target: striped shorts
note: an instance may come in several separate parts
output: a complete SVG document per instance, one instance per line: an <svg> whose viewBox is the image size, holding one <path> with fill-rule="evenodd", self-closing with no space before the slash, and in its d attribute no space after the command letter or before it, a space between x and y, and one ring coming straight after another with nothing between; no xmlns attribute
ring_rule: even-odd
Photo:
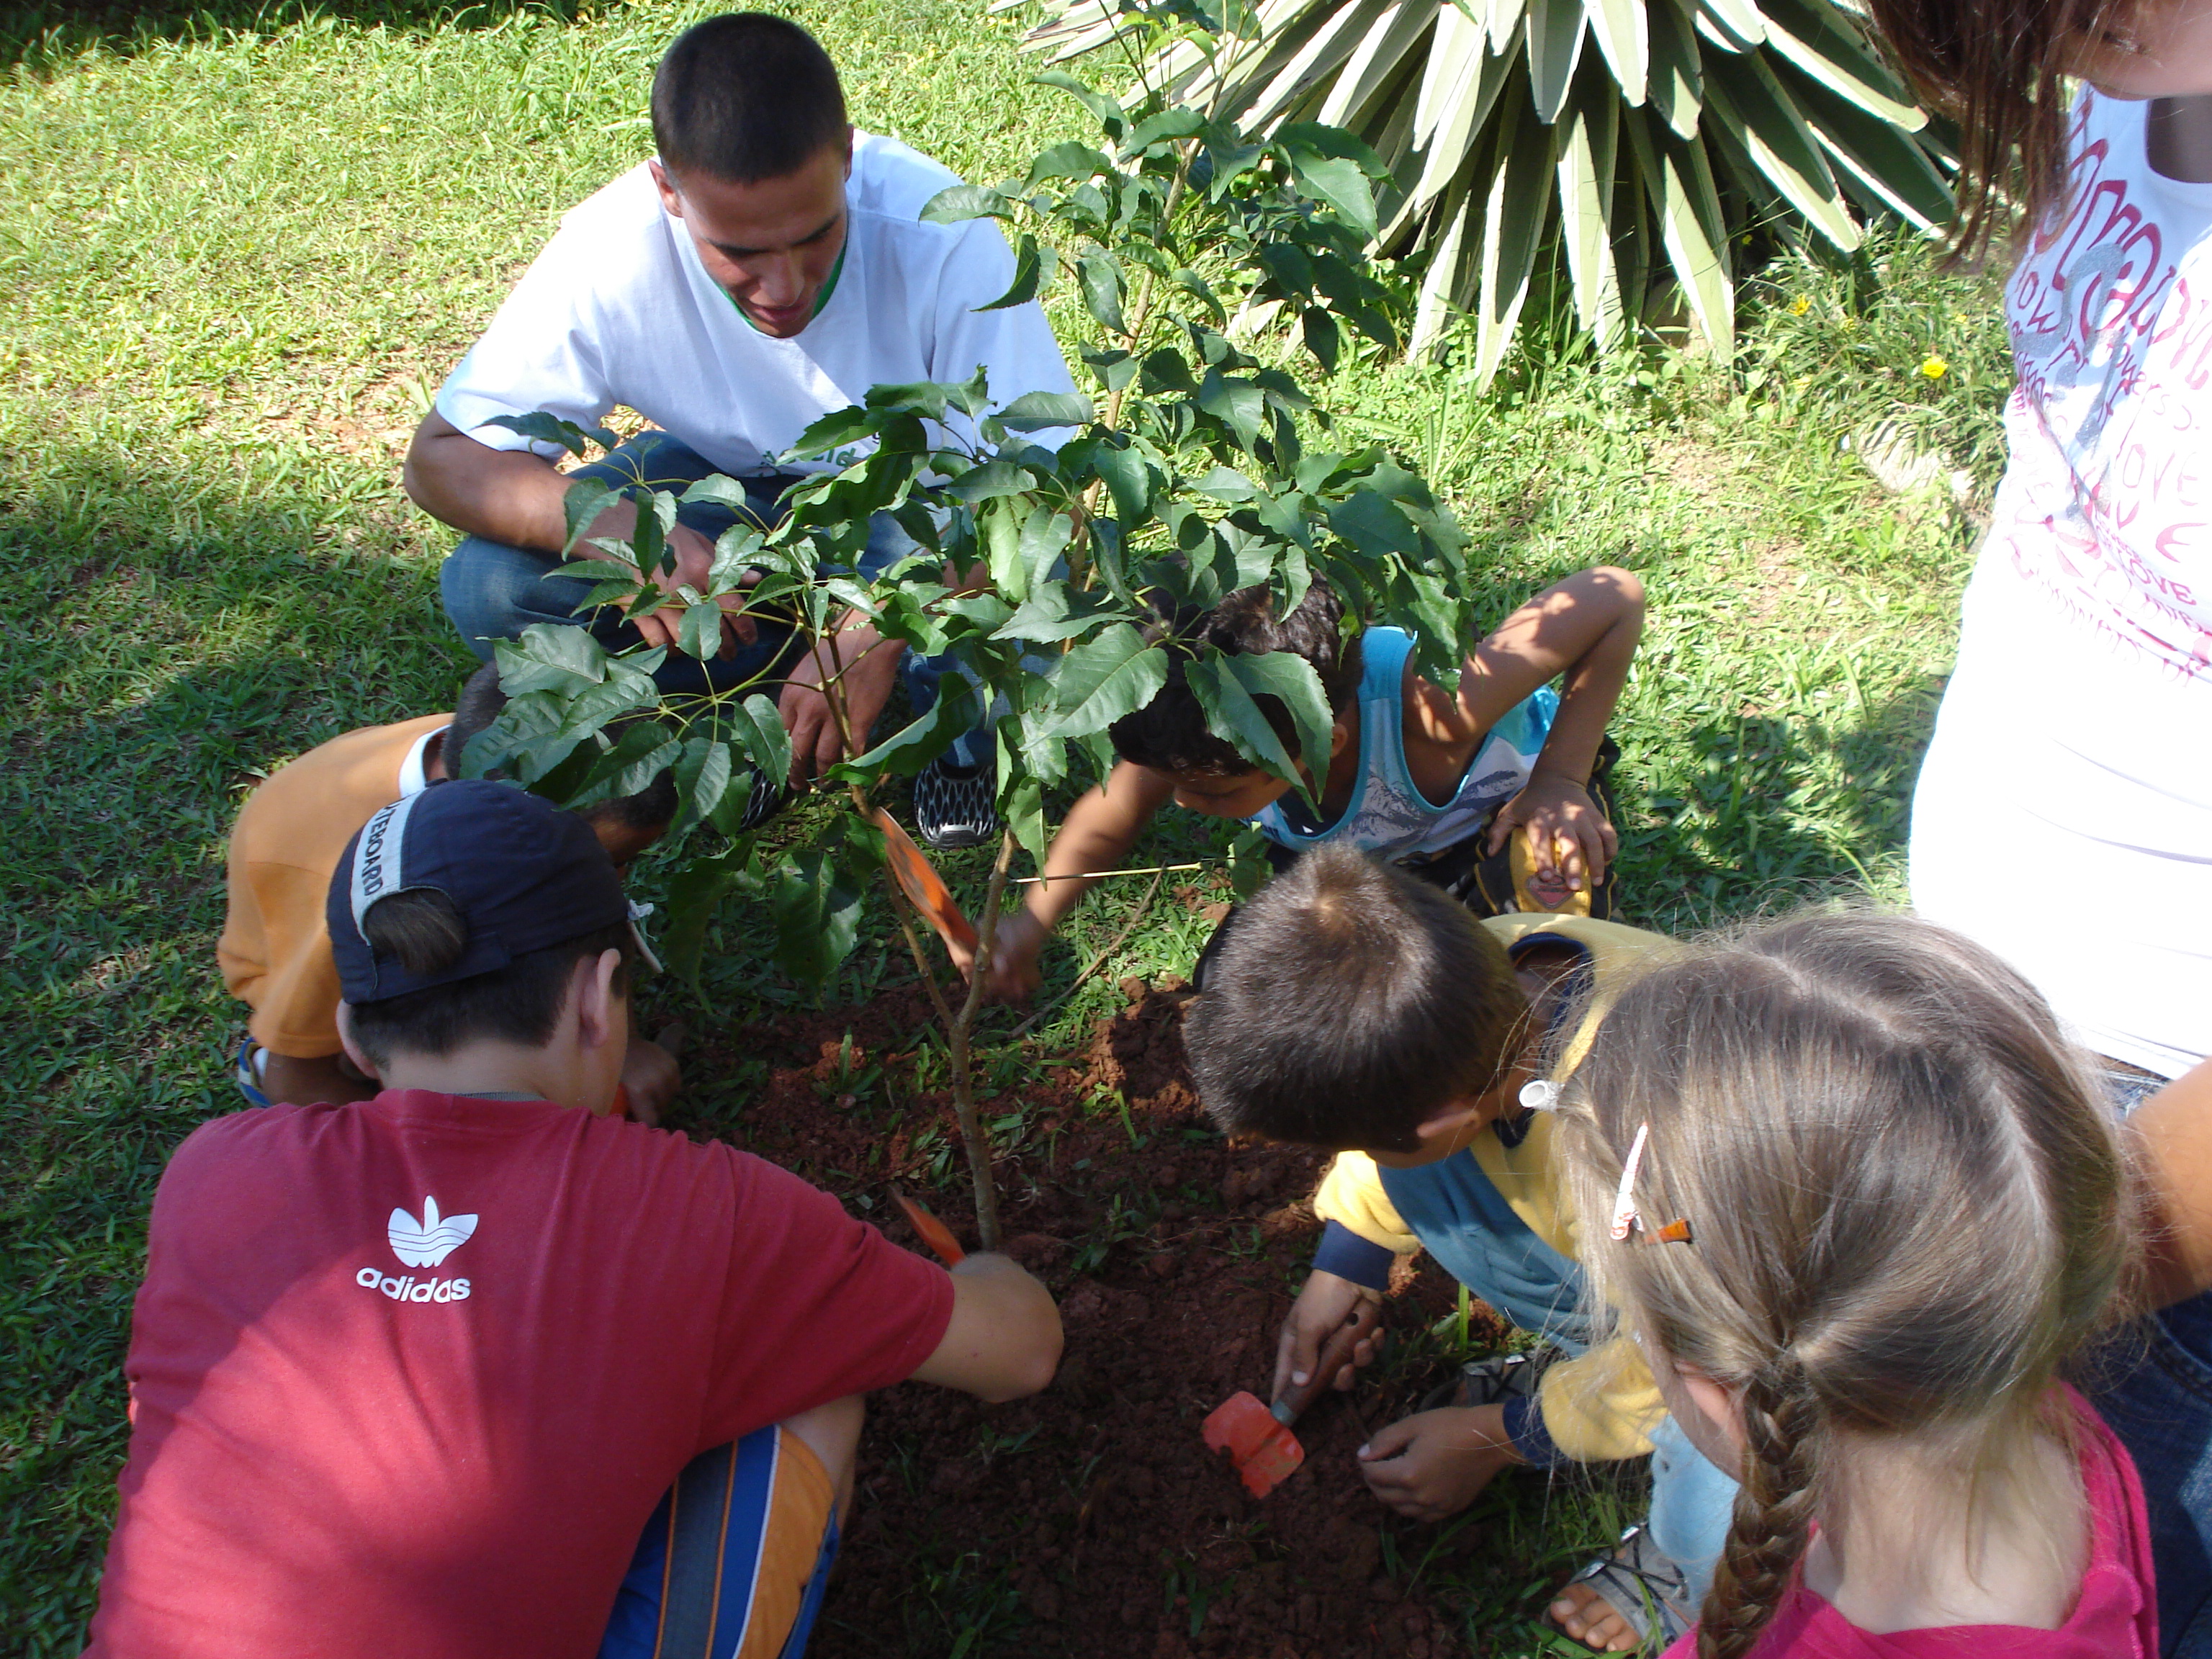
<svg viewBox="0 0 2212 1659"><path fill-rule="evenodd" d="M621 1589L599 1651L601 1659L799 1659L811 1631L839 1541L833 1483L811 1447L773 1424L730 1444L706 1451L688 1465L648 1521Z"/></svg>

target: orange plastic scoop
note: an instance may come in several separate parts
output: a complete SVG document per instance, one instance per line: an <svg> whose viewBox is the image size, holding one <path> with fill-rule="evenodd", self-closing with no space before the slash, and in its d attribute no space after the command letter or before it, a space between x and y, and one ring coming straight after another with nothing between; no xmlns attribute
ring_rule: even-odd
<svg viewBox="0 0 2212 1659"><path fill-rule="evenodd" d="M964 1252L948 1227L924 1206L894 1188L893 1195L917 1234L947 1267L957 1266L964 1259Z"/></svg>
<svg viewBox="0 0 2212 1659"><path fill-rule="evenodd" d="M1294 1386L1270 1407L1248 1391L1239 1391L1207 1416L1202 1426L1205 1443L1210 1449L1228 1453L1246 1488L1255 1498L1264 1498L1303 1463L1305 1453L1290 1427L1351 1358L1358 1342L1371 1334L1381 1322L1377 1304L1363 1297L1351 1318L1329 1338L1306 1385Z"/></svg>
<svg viewBox="0 0 2212 1659"><path fill-rule="evenodd" d="M948 945L972 954L977 949L979 936L921 849L884 809L875 808L870 816L884 835L886 862L900 889Z"/></svg>

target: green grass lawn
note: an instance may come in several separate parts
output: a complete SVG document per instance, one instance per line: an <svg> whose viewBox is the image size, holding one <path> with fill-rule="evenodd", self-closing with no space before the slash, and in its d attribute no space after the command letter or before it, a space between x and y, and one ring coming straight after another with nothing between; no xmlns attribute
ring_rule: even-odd
<svg viewBox="0 0 2212 1659"><path fill-rule="evenodd" d="M459 15L339 0L308 17L246 5L102 45L78 16L0 12L0 477L6 812L0 863L0 1649L40 1655L75 1652L93 1596L125 1437L120 1364L151 1190L167 1152L196 1124L236 1104L224 1060L237 1016L215 975L224 833L242 793L271 767L343 730L441 708L469 664L438 611L434 572L446 538L398 490L399 448L432 391L566 208L647 152L643 98L658 51L703 4L478 5ZM1749 292L1736 361L1666 352L1599 362L1530 327L1530 344L1486 390L1455 363L1356 363L1335 394L1354 430L1389 441L1451 494L1476 542L1498 611L1559 573L1602 560L1634 567L1650 586L1653 621L1616 730L1629 919L1674 929L1853 888L1899 898L1908 789L1949 655L1971 522L1936 497L1886 498L1844 444L1879 418L1899 416L1991 486L2007 371L1990 292L1901 243L1848 267L1784 262ZM859 122L900 135L973 177L996 179L1071 127L1056 94L1029 86L1015 21L987 16L979 0L811 0L792 7L840 59ZM990 1066L1063 1049L1125 975L1187 971L1203 931L1176 905L1139 915L1112 963L1025 1046L999 1039ZM1469 1635L1487 1652L1530 1651L1522 1594L1549 1547L1525 1515L1505 1528L1509 1571L1464 1589ZM733 1027L793 994L745 947L742 915L721 923L713 1016ZM1095 899L1051 957L1050 992L1129 921L1134 893ZM848 995L906 971L888 951L865 946L847 970ZM1217 839L1189 823L1164 826L1158 851L1212 848ZM701 1080L707 1119L744 1095L736 1079Z"/></svg>

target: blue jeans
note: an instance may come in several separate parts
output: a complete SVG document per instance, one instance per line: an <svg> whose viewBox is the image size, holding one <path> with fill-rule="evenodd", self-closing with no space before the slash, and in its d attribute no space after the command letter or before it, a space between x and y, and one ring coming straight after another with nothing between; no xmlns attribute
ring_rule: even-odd
<svg viewBox="0 0 2212 1659"><path fill-rule="evenodd" d="M592 584L580 579L548 576L562 561L560 556L469 536L461 540L441 567L441 599L448 617L479 660L490 661L492 641L517 638L529 625L542 623L586 626L605 650L614 653L641 643L639 631L611 607L579 615ZM654 678L665 694L696 694L782 678L799 647L792 627L764 617L757 619L757 640L705 663L671 650ZM568 476L678 490L718 471L711 462L664 433L642 434ZM740 479L748 497L747 516L765 528L785 516L784 494L804 475L769 472ZM918 549L917 545L888 514L876 515L860 568L871 577ZM942 674L953 670L949 659L902 658L902 677L917 716L933 707ZM703 501L678 507L678 522L713 540L739 520L737 510ZM988 723L958 738L945 758L953 765L976 766L994 760L993 733Z"/></svg>
<svg viewBox="0 0 2212 1659"><path fill-rule="evenodd" d="M2212 1291L2182 1301L2128 1328L2088 1365L2078 1381L2130 1453L2142 1480L2151 1529L2161 1650L2170 1659L2212 1659ZM2100 1078L2113 1109L2125 1117L2166 1080L2113 1067Z"/></svg>
<svg viewBox="0 0 2212 1659"><path fill-rule="evenodd" d="M1738 1482L1705 1457L1670 1415L1652 1431L1652 1498L1648 1524L1652 1545L1683 1571L1692 1609L1702 1605L1730 1529Z"/></svg>
<svg viewBox="0 0 2212 1659"><path fill-rule="evenodd" d="M2132 1458L2140 1474L2150 1522L2161 1648L2167 1658L2212 1659L2212 1292L2179 1303L2123 1333L2081 1382Z"/></svg>

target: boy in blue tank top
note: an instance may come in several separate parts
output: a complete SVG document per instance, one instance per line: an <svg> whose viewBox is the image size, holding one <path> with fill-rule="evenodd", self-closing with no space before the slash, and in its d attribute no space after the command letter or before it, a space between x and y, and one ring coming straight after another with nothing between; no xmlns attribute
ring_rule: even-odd
<svg viewBox="0 0 2212 1659"><path fill-rule="evenodd" d="M1632 1631L1619 1646L1673 1639L1688 1626L1727 1535L1736 1487L1674 1425L1632 1337L1595 1340L1550 1114L1553 1079L1571 1073L1623 981L1675 952L1664 936L1589 917L1516 914L1480 919L1409 872L1338 847L1307 855L1245 906L1187 1016L1184 1037L1202 1103L1224 1133L1335 1152L1313 1204L1325 1226L1309 1279L1280 1331L1273 1396L1310 1378L1326 1340L1365 1302L1384 1297L1395 1259L1424 1249L1479 1298L1550 1352L1477 1362L1401 1420L1380 1427L1358 1451L1358 1471L1376 1499L1411 1518L1432 1522L1464 1510L1502 1469L1652 1456L1651 1516L1560 1597L1588 1625L1608 1605ZM1350 1365L1331 1381L1350 1386Z"/></svg>
<svg viewBox="0 0 2212 1659"><path fill-rule="evenodd" d="M1211 732L1178 658L1154 701L1109 728L1118 760L1103 786L1087 792L1071 808L1024 907L1001 920L987 988L999 1000L1024 1000L1036 989L1042 946L1100 872L1119 866L1153 815L1169 801L1200 813L1251 821L1267 836L1277 867L1319 846L1342 846L1396 860L1483 914L1515 909L1606 915L1617 836L1592 785L1609 721L1641 634L1644 596L1635 575L1603 566L1568 577L1524 604L1467 654L1458 691L1448 692L1413 672L1411 635L1379 626L1344 639L1341 600L1319 579L1289 616L1275 618L1267 587L1244 588L1173 632L1240 655L1291 651L1312 665L1335 714L1329 767L1315 817L1286 781L1260 769ZM1289 712L1276 698L1255 699L1291 754L1299 750Z"/></svg>

